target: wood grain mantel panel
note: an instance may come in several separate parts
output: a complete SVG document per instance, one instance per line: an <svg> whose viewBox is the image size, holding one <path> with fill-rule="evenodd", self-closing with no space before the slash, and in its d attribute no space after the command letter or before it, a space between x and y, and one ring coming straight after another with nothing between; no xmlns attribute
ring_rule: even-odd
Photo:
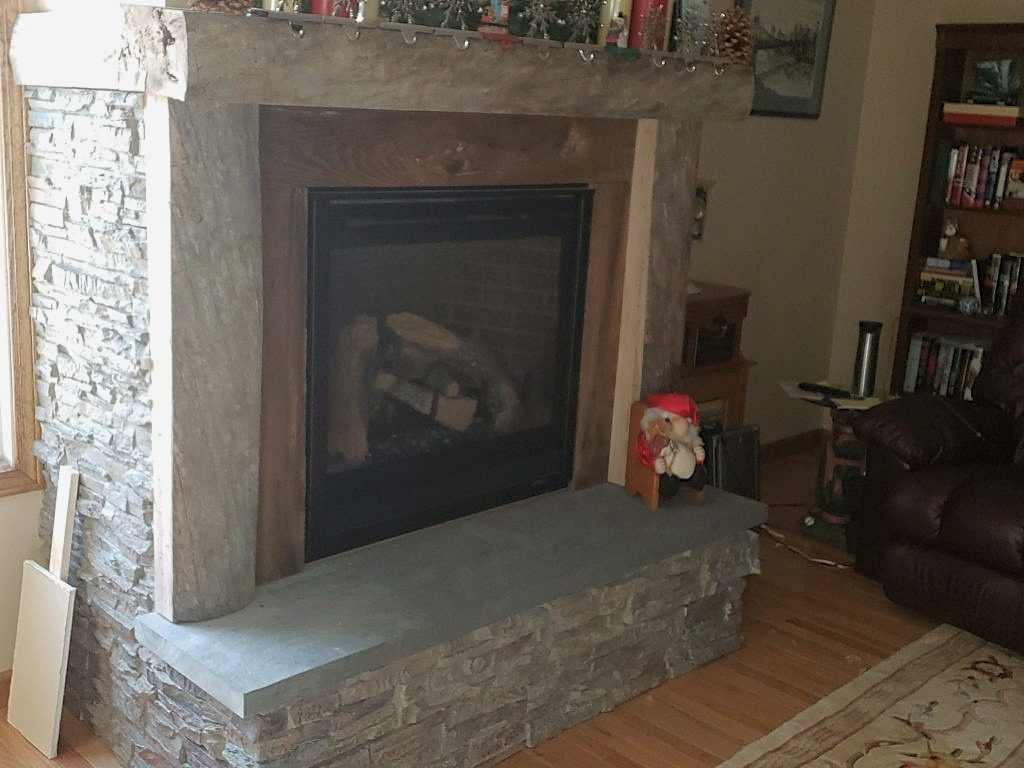
<svg viewBox="0 0 1024 768"><path fill-rule="evenodd" d="M260 500L257 545L257 580L264 583L299 571L304 563L305 494L306 248L306 190L311 187L370 187L512 185L575 183L589 184L595 191L578 404L574 487L583 488L607 481L620 324L626 224L636 130L636 121L356 111L330 111L267 107L261 110L261 161L263 209L265 310L262 397Z"/></svg>
<svg viewBox="0 0 1024 768"><path fill-rule="evenodd" d="M632 163L632 148L635 126L631 121L438 113L420 114L394 111L320 110L266 107L261 110L261 125L264 186L302 187L331 186L451 186L549 184L575 181L598 184L628 180Z"/></svg>

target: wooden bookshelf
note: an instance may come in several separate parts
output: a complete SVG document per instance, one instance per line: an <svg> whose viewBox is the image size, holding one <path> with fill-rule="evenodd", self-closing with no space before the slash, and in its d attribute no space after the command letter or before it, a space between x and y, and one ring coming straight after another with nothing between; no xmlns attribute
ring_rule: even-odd
<svg viewBox="0 0 1024 768"><path fill-rule="evenodd" d="M967 336L989 341L1003 322L1003 318L989 315L962 315L955 310L920 304L917 295L918 278L927 258L937 254L943 222L948 218L956 219L961 232L970 240L972 256L980 261L979 268L983 273L985 260L994 252L1024 252L1024 213L1000 209L950 207L944 202L950 150L961 143L1024 148L1024 126L1010 127L969 126L942 122L943 102L961 100L975 61L983 59L1024 58L1024 24L980 24L975 25L940 25L937 29L935 65L911 240L905 275L904 289L890 390L894 393L902 391L910 339L917 332Z"/></svg>

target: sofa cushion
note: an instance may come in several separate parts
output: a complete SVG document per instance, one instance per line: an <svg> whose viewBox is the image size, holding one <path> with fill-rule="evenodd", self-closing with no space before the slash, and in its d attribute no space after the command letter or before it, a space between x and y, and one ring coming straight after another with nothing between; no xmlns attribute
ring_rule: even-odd
<svg viewBox="0 0 1024 768"><path fill-rule="evenodd" d="M927 467L905 474L895 486L885 501L885 517L891 538L927 545L937 545L942 526L942 518L948 499L960 488L970 483L981 474L988 475L993 471L990 464L964 464Z"/></svg>
<svg viewBox="0 0 1024 768"><path fill-rule="evenodd" d="M1008 574L1024 576L1024 468L1008 467L1000 471L974 478L949 495L943 512L938 544L944 549Z"/></svg>

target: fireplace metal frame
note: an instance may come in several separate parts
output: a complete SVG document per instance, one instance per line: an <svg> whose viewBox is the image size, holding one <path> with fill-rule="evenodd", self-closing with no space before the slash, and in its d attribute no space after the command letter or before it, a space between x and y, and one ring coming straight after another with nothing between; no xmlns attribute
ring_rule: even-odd
<svg viewBox="0 0 1024 768"><path fill-rule="evenodd" d="M307 489L306 562L383 539L539 494L567 487L572 477L593 190L584 184L460 187L378 188L322 188L309 190L307 338ZM332 342L325 320L331 301L328 244L361 245L389 245L505 239L541 235L556 236L560 241L558 292L559 297L553 417L549 426L517 431L404 459L331 473L326 449L329 361ZM353 224L355 220L385 219L396 214L432 224L422 229L397 224L384 233Z"/></svg>

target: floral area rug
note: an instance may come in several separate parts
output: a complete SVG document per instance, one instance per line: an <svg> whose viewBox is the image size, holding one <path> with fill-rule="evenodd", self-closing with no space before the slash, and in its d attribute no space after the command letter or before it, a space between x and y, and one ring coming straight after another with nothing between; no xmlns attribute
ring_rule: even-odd
<svg viewBox="0 0 1024 768"><path fill-rule="evenodd" d="M718 768L962 768L979 766L986 768L1024 768L1024 658L950 626L941 626L743 750Z"/></svg>

